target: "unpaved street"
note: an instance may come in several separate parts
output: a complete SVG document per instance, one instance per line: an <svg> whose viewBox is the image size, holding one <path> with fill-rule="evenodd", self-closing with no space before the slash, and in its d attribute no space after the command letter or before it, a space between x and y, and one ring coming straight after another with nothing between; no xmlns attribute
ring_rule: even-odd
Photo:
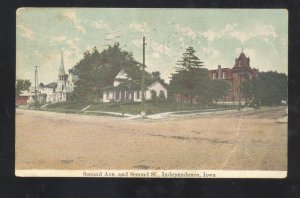
<svg viewBox="0 0 300 198"><path fill-rule="evenodd" d="M192 169L261 170L287 170L287 124L275 122L286 114L285 107L279 107L263 110L253 110L244 112L199 115L187 118L174 118L157 121L142 120L131 120L124 118L93 116L34 111L17 109L16 114L16 169L137 169Z"/></svg>

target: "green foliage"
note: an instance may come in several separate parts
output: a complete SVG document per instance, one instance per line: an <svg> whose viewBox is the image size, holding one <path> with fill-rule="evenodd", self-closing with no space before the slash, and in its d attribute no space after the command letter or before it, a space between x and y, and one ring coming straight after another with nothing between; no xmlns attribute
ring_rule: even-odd
<svg viewBox="0 0 300 198"><path fill-rule="evenodd" d="M182 59L177 62L178 67L177 70L180 71L189 71L195 69L197 69L203 66L203 62L201 62L199 58L196 55L195 57L195 53L196 51L192 48L194 47L189 47L185 50L187 51L183 53Z"/></svg>
<svg viewBox="0 0 300 198"><path fill-rule="evenodd" d="M163 91L161 90L159 94L158 99L160 102L165 102L166 101L166 97Z"/></svg>
<svg viewBox="0 0 300 198"><path fill-rule="evenodd" d="M287 102L288 90L288 86L287 75L283 73L273 72L274 71L269 71L267 72L260 72L257 78L256 79L248 80L243 83L242 91L248 100L251 100L252 105L256 105L270 106L279 105L281 104L281 100L286 100Z"/></svg>
<svg viewBox="0 0 300 198"><path fill-rule="evenodd" d="M83 103L79 102L61 102L57 103L50 104L47 106L47 110L54 111L69 111L67 110L73 111L71 110L75 111L79 111L87 106L88 104Z"/></svg>
<svg viewBox="0 0 300 198"><path fill-rule="evenodd" d="M225 80L220 79L218 80L210 80L210 84L209 95L211 101L215 101L217 104L218 100L222 99L227 96L229 92L231 87L230 86L229 82L228 82Z"/></svg>
<svg viewBox="0 0 300 198"><path fill-rule="evenodd" d="M21 91L29 90L29 88L31 85L31 84L30 80L26 79L27 80L18 79L16 82L16 96L21 96L19 95L23 92Z"/></svg>
<svg viewBox="0 0 300 198"><path fill-rule="evenodd" d="M173 102L165 102L151 101L147 101L145 104L145 111L149 116L149 114L153 114L165 112L183 111L198 110L212 109L225 108L223 107L225 106L221 105L209 104L211 105L203 104L179 103ZM90 105L90 107L87 111L105 111L122 113L135 114L140 114L141 112L141 103L137 102L112 102L110 103L99 103L95 105Z"/></svg>
<svg viewBox="0 0 300 198"><path fill-rule="evenodd" d="M83 59L80 60L74 67L74 74L78 75L79 79L78 80L75 84L76 86L74 90L74 94L73 97L77 99L88 100L92 100L96 97L99 97L105 81L102 71L105 70L105 65L101 64L100 60L101 60L102 56L96 48L93 48L91 52L89 51L84 52Z"/></svg>
<svg viewBox="0 0 300 198"><path fill-rule="evenodd" d="M204 68L200 68L204 66L203 65L199 58L193 53L197 52L191 47L188 47L183 55L182 59L177 62L178 67L175 74L173 74L170 83L170 94L179 94L184 95L191 98L190 96L195 97L209 98L209 81L208 70Z"/></svg>
<svg viewBox="0 0 300 198"><path fill-rule="evenodd" d="M157 100L157 94L155 90L150 90L151 96L151 100L155 100L153 101Z"/></svg>
<svg viewBox="0 0 300 198"><path fill-rule="evenodd" d="M94 101L98 100L102 97L103 89L108 86L112 86L114 79L122 68L126 72L131 80L123 82L124 86L131 87L137 87L140 85L142 73L141 68L141 64L136 61L133 57L132 53L121 49L118 43L117 43L112 46L108 46L108 48L100 52L96 49L96 47L91 50L93 51L86 51L82 60L79 61L74 67L74 73L78 75L79 79L75 84L74 95L73 97L77 100L83 100ZM151 75L145 71L145 79L151 78Z"/></svg>

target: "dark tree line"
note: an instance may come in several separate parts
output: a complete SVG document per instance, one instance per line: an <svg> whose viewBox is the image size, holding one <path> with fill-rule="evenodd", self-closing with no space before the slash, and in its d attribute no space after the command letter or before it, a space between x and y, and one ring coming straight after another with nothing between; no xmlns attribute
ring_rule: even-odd
<svg viewBox="0 0 300 198"><path fill-rule="evenodd" d="M107 86L112 86L114 79L122 68L127 73L129 80L125 79L120 85L130 89L140 89L142 73L142 64L135 60L132 53L121 49L118 43L117 43L100 52L95 47L90 51L86 51L83 58L74 67L74 73L78 75L79 79L75 84L75 89L72 95L72 99L80 100L97 101L102 97L103 91ZM230 89L230 84L225 80L210 80L208 70L204 66L203 62L195 55L196 51L192 47L188 47L183 54L181 59L177 61L176 72L171 77L170 84L168 87L168 94L172 99L177 93L189 99L189 102L192 102L192 98L197 98L204 102L212 103L224 98L228 93ZM260 72L256 79L250 79L244 82L242 90L246 97L252 104L267 105L279 105L282 100L287 100L287 75L275 72ZM144 75L146 84L159 77L159 72L154 72L151 74L145 71ZM17 81L17 96L24 87L29 87L27 81ZM159 98L158 94L152 98Z"/></svg>
<svg viewBox="0 0 300 198"><path fill-rule="evenodd" d="M250 104L250 105L261 106L271 106L280 105L282 100L287 101L288 97L288 82L287 75L283 73L279 73L275 71L270 71L266 72L261 72L259 73L257 78L248 80L243 83L243 87L242 89L244 93Z"/></svg>

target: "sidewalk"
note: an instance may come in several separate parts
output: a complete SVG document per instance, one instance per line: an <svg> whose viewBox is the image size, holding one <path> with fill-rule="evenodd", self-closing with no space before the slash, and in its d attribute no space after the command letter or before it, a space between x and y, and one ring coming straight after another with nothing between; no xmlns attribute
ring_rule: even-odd
<svg viewBox="0 0 300 198"><path fill-rule="evenodd" d="M146 119L157 120L161 119L165 119L179 117L190 117L199 115L210 114L219 114L231 112L235 112L253 110L250 108L245 108L240 110L238 109L227 109L223 108L221 109L210 109L198 110L184 111L180 111L166 112L155 114L145 116ZM142 118L141 115L136 115L134 116L128 118L130 119L140 119Z"/></svg>

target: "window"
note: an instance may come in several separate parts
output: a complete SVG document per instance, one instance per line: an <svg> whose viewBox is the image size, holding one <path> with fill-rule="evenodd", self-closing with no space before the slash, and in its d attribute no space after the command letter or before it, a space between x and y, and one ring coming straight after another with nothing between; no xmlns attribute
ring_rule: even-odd
<svg viewBox="0 0 300 198"><path fill-rule="evenodd" d="M116 91L116 99L119 99L119 91Z"/></svg>
<svg viewBox="0 0 300 198"><path fill-rule="evenodd" d="M136 98L139 99L140 99L140 91L137 91Z"/></svg>
<svg viewBox="0 0 300 198"><path fill-rule="evenodd" d="M109 91L106 91L106 99L109 99Z"/></svg>
<svg viewBox="0 0 300 198"><path fill-rule="evenodd" d="M242 60L239 60L239 67L243 66L242 65Z"/></svg>
<svg viewBox="0 0 300 198"><path fill-rule="evenodd" d="M125 92L125 98L128 99L129 99L130 92L126 91Z"/></svg>
<svg viewBox="0 0 300 198"><path fill-rule="evenodd" d="M223 79L226 79L226 72L223 72L222 75Z"/></svg>
<svg viewBox="0 0 300 198"><path fill-rule="evenodd" d="M213 79L216 79L216 73L213 73Z"/></svg>

